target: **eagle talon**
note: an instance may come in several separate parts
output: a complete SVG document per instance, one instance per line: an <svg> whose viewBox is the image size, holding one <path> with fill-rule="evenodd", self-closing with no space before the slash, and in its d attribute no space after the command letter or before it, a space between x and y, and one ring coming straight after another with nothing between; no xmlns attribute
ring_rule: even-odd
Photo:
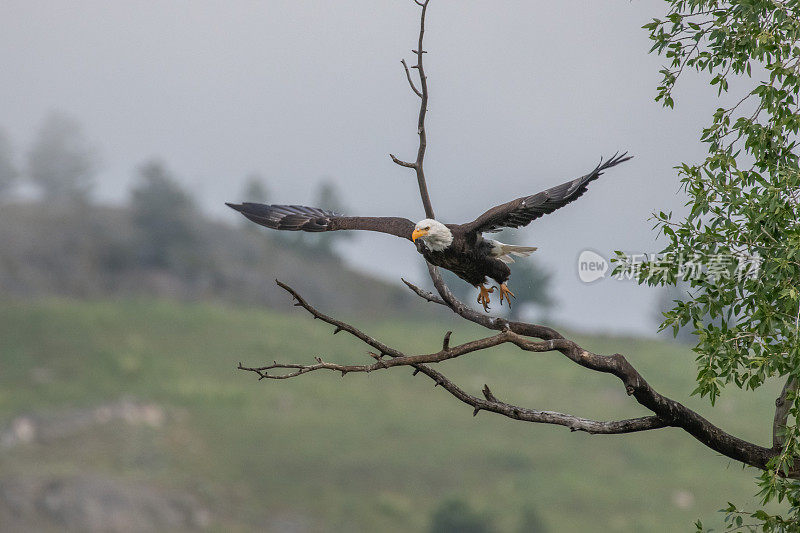
<svg viewBox="0 0 800 533"><path fill-rule="evenodd" d="M484 311L488 313L490 309L489 306L490 301L489 294L493 293L496 287L493 286L487 289L482 283L478 287L480 292L477 298L477 303L483 305Z"/></svg>
<svg viewBox="0 0 800 533"><path fill-rule="evenodd" d="M516 298L515 294L509 289L505 283L500 284L500 304L502 305L504 298L508 303L510 309L511 306L511 299L512 297Z"/></svg>

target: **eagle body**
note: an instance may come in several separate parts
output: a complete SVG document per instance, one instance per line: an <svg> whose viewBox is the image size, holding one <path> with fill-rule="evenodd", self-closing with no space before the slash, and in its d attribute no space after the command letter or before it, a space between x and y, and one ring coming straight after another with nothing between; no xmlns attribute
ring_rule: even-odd
<svg viewBox="0 0 800 533"><path fill-rule="evenodd" d="M488 277L501 284L506 282L510 277L511 269L495 255L497 250L496 241L486 240L478 233L465 231L458 225L448 224L444 226L453 234L452 244L443 250L433 250L427 247L424 243L418 246L418 250L428 262L436 266L449 270L462 279L474 286L486 283Z"/></svg>
<svg viewBox="0 0 800 533"><path fill-rule="evenodd" d="M489 294L494 290L483 287L489 278L500 283L500 300L513 295L506 285L511 273L508 264L514 262L513 256L522 257L529 255L537 248L505 244L483 237L483 233L497 232L505 228L521 227L574 201L586 192L588 184L601 176L603 171L632 158L623 153L599 164L590 173L532 195L521 197L490 209L471 222L463 224L444 224L434 219L425 219L417 223L402 217L349 217L319 208L296 205L271 205L251 203L227 204L255 223L275 230L318 232L350 230L362 230L386 233L412 241L421 255L431 264L451 271L480 290L479 301L488 312Z"/></svg>

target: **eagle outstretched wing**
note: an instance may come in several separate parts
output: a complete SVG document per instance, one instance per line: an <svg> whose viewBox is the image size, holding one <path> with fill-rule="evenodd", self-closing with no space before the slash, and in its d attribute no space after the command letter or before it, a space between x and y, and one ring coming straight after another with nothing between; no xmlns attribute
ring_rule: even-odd
<svg viewBox="0 0 800 533"><path fill-rule="evenodd" d="M245 203L239 204L225 203L230 207L238 211L248 219L262 226L278 230L317 232L344 230L361 230L381 232L411 240L415 224L410 220L399 217L349 217L318 208L295 205L272 205L253 203Z"/></svg>
<svg viewBox="0 0 800 533"><path fill-rule="evenodd" d="M505 227L514 228L525 226L534 220L552 212L564 206L580 197L586 192L588 184L599 177L603 171L632 158L625 153L616 154L605 162L601 160L597 167L588 174L533 195L519 198L510 202L494 207L484 213L475 220L461 226L466 232L496 232Z"/></svg>

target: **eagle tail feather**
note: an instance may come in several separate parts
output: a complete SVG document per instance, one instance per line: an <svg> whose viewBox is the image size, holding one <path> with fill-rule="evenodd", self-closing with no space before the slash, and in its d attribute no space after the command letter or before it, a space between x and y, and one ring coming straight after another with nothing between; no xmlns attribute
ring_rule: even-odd
<svg viewBox="0 0 800 533"><path fill-rule="evenodd" d="M491 255L496 258L505 263L510 264L514 262L513 256L520 257L527 257L537 250L537 247L532 247L513 245L503 243L496 241L492 241L493 245Z"/></svg>

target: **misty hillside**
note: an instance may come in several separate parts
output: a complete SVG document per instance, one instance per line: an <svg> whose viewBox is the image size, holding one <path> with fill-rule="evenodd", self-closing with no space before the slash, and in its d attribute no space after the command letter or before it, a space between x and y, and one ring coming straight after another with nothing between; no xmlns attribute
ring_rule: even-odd
<svg viewBox="0 0 800 533"><path fill-rule="evenodd" d="M302 309L284 313L206 304L185 304L144 299L132 302L41 301L0 303L0 514L0 531L121 531L266 531L274 533L430 532L434 515L454 512L475 531L498 533L645 532L688 531L699 515L710 528L719 524L720 486L731 500L752 506L754 469L744 469L674 428L621 436L574 434L565 428L516 422L484 411L478 414L406 367L370 374L311 374L289 381L263 381L236 369L237 362L256 365L273 360L312 362L315 355L348 365L368 361L363 343L311 318ZM473 395L487 384L509 402L601 419L641 416L644 409L628 399L614 376L591 373L561 357L528 357L506 346L439 364L439 368ZM622 352L664 393L686 399L687 405L729 430L760 443L770 432L772 419L770 407L781 384L772 384L752 394L732 390L712 409L704 399L688 396L693 386L694 358L686 347L636 339L586 337L579 343L601 353ZM358 318L362 330L409 353L426 353L442 346L443 323L422 320ZM480 328L464 323L452 325L454 343L484 335Z"/></svg>
<svg viewBox="0 0 800 533"><path fill-rule="evenodd" d="M151 296L188 301L207 299L287 310L290 298L275 285L275 277L290 284L321 308L348 314L403 313L424 308L423 304L406 289L348 270L344 263L331 252L304 245L291 236L277 240L266 231L256 227L227 225L194 216L182 235L174 235L176 225L166 222L150 230L135 221L133 212L126 208L84 205L37 204L2 205L0 212L0 297L23 298L57 296L91 299Z"/></svg>

